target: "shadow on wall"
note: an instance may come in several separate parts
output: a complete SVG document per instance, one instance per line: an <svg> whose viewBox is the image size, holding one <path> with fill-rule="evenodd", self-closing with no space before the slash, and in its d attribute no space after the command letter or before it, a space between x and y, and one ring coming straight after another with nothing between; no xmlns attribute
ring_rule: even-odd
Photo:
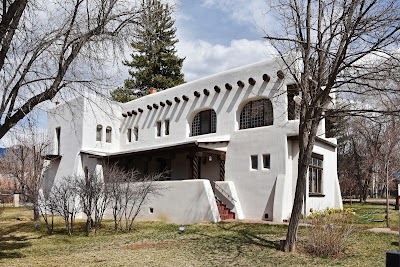
<svg viewBox="0 0 400 267"><path fill-rule="evenodd" d="M43 190L45 194L49 193L54 183L55 178L57 175L58 170L59 172L59 167L61 160L61 158L58 158L51 160L50 163L45 171L44 176L44 180L42 181L42 185L41 187Z"/></svg>
<svg viewBox="0 0 400 267"><path fill-rule="evenodd" d="M226 108L226 102L230 94L234 93L229 90L225 90L224 93L218 93L214 92L213 96L207 96L203 94L201 97L196 97L190 96L189 99L193 99L187 114L184 114L188 102L182 100L178 103L174 101L172 109L171 111L169 106L156 109L152 108L151 110L146 109L147 114L142 125L142 129L146 127L147 128L153 127L155 121L167 116L170 110L170 114L168 117L176 122L180 120L182 116L186 117L188 119L190 115L195 110L208 107L214 109L218 116L225 106L227 112L231 112L237 105L239 110L243 106L241 102L248 99L252 91L256 85L248 85L248 88L235 87L236 89L228 106ZM273 85L267 97L270 99L276 95L283 84L283 81L277 80ZM261 96L263 95L269 82L263 81L254 97ZM214 106L218 99L221 99L216 109ZM206 104L210 99L210 102L207 106ZM240 101L239 105L236 104ZM200 104L198 104L201 98Z"/></svg>
<svg viewBox="0 0 400 267"><path fill-rule="evenodd" d="M275 196L276 184L277 179L275 179L275 181L270 193L269 196L266 207L264 211L264 214L262 214L262 218L263 220L272 221L273 219L273 209Z"/></svg>

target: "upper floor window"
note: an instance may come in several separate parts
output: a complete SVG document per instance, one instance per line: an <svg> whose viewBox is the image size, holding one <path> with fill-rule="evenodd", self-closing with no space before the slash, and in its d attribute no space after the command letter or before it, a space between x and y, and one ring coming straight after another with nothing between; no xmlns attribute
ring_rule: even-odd
<svg viewBox="0 0 400 267"><path fill-rule="evenodd" d="M102 125L97 125L96 130L96 141L102 141L102 129L103 129Z"/></svg>
<svg viewBox="0 0 400 267"><path fill-rule="evenodd" d="M127 130L127 139L129 143L132 141L132 130L133 129L129 128Z"/></svg>
<svg viewBox="0 0 400 267"><path fill-rule="evenodd" d="M134 127L133 130L134 137L134 141L138 141L139 133L139 128L138 127Z"/></svg>
<svg viewBox="0 0 400 267"><path fill-rule="evenodd" d="M240 114L240 129L254 128L259 127L271 125L273 124L273 109L271 101L268 99L261 99L259 100L251 101L244 106Z"/></svg>
<svg viewBox="0 0 400 267"><path fill-rule="evenodd" d="M156 124L156 136L159 137L161 136L161 121L157 121Z"/></svg>
<svg viewBox="0 0 400 267"><path fill-rule="evenodd" d="M57 127L56 130L56 141L57 151L57 155L60 155L61 141L61 127Z"/></svg>
<svg viewBox="0 0 400 267"><path fill-rule="evenodd" d="M165 127L164 132L166 136L169 135L169 129L170 121L168 120L163 121L165 122L164 127Z"/></svg>
<svg viewBox="0 0 400 267"><path fill-rule="evenodd" d="M111 137L112 133L112 128L109 126L107 126L106 131L106 142L111 143L112 139Z"/></svg>
<svg viewBox="0 0 400 267"><path fill-rule="evenodd" d="M205 110L200 112L196 114L193 120L191 130L191 136L195 136L205 134L211 133L215 133L216 131L216 115L215 111L210 109L211 110Z"/></svg>

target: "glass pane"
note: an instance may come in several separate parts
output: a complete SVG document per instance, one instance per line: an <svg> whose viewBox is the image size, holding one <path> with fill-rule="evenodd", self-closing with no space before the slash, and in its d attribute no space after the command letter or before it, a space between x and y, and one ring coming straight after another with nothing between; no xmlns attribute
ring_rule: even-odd
<svg viewBox="0 0 400 267"><path fill-rule="evenodd" d="M135 141L138 141L138 127L134 127L134 133Z"/></svg>
<svg viewBox="0 0 400 267"><path fill-rule="evenodd" d="M157 136L160 137L161 135L161 123L159 120L156 124L157 131L156 129L157 133Z"/></svg>
<svg viewBox="0 0 400 267"><path fill-rule="evenodd" d="M131 131L130 127L127 131L127 138L128 142L131 142Z"/></svg>
<svg viewBox="0 0 400 267"><path fill-rule="evenodd" d="M252 155L251 158L251 168L254 169L258 169L258 156L256 155Z"/></svg>
<svg viewBox="0 0 400 267"><path fill-rule="evenodd" d="M165 120L165 135L169 135L169 120Z"/></svg>
<svg viewBox="0 0 400 267"><path fill-rule="evenodd" d="M270 155L263 155L263 168L270 169Z"/></svg>

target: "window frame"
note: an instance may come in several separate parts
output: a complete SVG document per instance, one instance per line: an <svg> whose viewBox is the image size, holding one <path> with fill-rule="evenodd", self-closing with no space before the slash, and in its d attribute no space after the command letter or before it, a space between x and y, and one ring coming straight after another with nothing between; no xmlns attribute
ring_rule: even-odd
<svg viewBox="0 0 400 267"><path fill-rule="evenodd" d="M274 124L273 106L271 100L267 98L263 98L250 101L243 106L241 111L239 115L239 130L241 130L261 127L270 126Z"/></svg>
<svg viewBox="0 0 400 267"><path fill-rule="evenodd" d="M165 120L164 121L164 135L167 136L170 134L170 121L171 120L167 119Z"/></svg>
<svg viewBox="0 0 400 267"><path fill-rule="evenodd" d="M101 142L102 140L102 136L103 126L100 124L99 123L96 127L96 141Z"/></svg>
<svg viewBox="0 0 400 267"><path fill-rule="evenodd" d="M133 139L135 142L139 140L139 130L138 126L135 126L133 129L134 139Z"/></svg>
<svg viewBox="0 0 400 267"><path fill-rule="evenodd" d="M193 118L191 125L191 132L190 136L196 136L214 133L216 133L217 127L217 117L216 112L212 109L206 109L198 112L197 112Z"/></svg>
<svg viewBox="0 0 400 267"><path fill-rule="evenodd" d="M325 196L323 190L323 180L324 176L323 171L323 155L312 153L311 159L310 163L308 167L308 183L309 196L313 197L314 196L321 197Z"/></svg>
<svg viewBox="0 0 400 267"><path fill-rule="evenodd" d="M112 143L112 128L111 126L107 126L106 129L106 143Z"/></svg>
<svg viewBox="0 0 400 267"><path fill-rule="evenodd" d="M132 128L128 128L127 131L127 139L128 143L131 143L132 141Z"/></svg>
<svg viewBox="0 0 400 267"><path fill-rule="evenodd" d="M156 137L161 137L161 132L162 132L161 130L162 126L162 122L160 121L156 121Z"/></svg>
<svg viewBox="0 0 400 267"><path fill-rule="evenodd" d="M258 159L258 155L250 155L250 170L255 171L259 169Z"/></svg>
<svg viewBox="0 0 400 267"><path fill-rule="evenodd" d="M263 169L268 170L272 169L271 168L271 158L270 154L263 154L262 157L262 162L263 160L262 165ZM267 165L266 167L266 163L268 163Z"/></svg>

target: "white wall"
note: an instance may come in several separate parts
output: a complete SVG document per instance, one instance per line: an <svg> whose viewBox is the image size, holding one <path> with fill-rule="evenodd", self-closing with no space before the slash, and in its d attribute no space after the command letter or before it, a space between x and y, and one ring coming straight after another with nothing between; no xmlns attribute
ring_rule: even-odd
<svg viewBox="0 0 400 267"><path fill-rule="evenodd" d="M190 224L204 222L217 222L220 220L218 210L212 189L209 180L197 180L154 182L154 186L160 189L160 196L152 196L149 200L143 207L137 219L147 221L162 221L180 224ZM112 211L107 209L105 216L108 218L112 218ZM153 213L150 213L150 208L153 208Z"/></svg>
<svg viewBox="0 0 400 267"><path fill-rule="evenodd" d="M280 60L269 60L224 72L134 100L123 104L111 103L92 96L75 100L77 108L72 112L60 105L58 116L63 118L61 140L69 150L62 149L63 156L56 176L74 173L82 174L86 159L82 162L80 150L114 153L153 148L155 146L170 146L184 142L199 141L221 138L228 142L226 149L225 179L234 183L241 205L244 218L255 219L264 219L267 213L269 219L280 220L290 214L296 183L298 152L297 144L287 141L287 136L294 136L298 134L298 121L287 121L287 103L286 86L294 82L287 73L284 80L277 79L277 70L287 71L284 63ZM274 124L269 126L239 130L239 119L241 110L246 103L263 98L269 98L273 105ZM325 189L326 197L322 200L309 199L307 205L322 207L328 205L340 206L338 194L339 190L336 174L336 152L320 145L315 148L315 152L324 155L324 165L327 181L323 188L335 188L335 192ZM198 112L207 109L213 109L217 116L217 133L195 136L190 136L191 121ZM191 178L188 168L190 161L182 154L177 153L176 159L172 159L172 180ZM202 166L202 178L219 180L219 167L217 159ZM139 127L139 141L127 142L127 128ZM112 143L105 143L105 128L110 125L113 130ZM263 169L262 154L269 154L271 159L271 169ZM96 124L103 125L103 142L96 141ZM258 170L251 170L250 155L258 155ZM167 118L170 122L170 134L165 137L164 122ZM162 121L161 137L156 136L156 121ZM149 166L149 171L158 171L156 162L153 160ZM123 118L122 114L134 110L139 114ZM58 125L54 119L50 119L49 127L51 131ZM166 99L172 101L172 106L161 107L160 102L166 103ZM158 109L147 110L147 105L158 104ZM265 73L272 78L266 83L262 78ZM247 80L251 77L257 81L252 87ZM238 80L244 81L245 85L242 89L237 84ZM225 89L226 82L233 86L231 91ZM285 196L284 201L277 198L276 193ZM220 86L220 93L214 92L214 86ZM202 95L198 98L193 95L196 90ZM209 96L204 95L203 89L209 89ZM182 99L183 94L189 97L188 102ZM174 101L174 97L179 97L179 104ZM181 200L171 197L171 201ZM139 108L143 109L143 113L138 112ZM323 122L319 130L323 131ZM177 202L177 209L182 203ZM70 131L63 131L71 127Z"/></svg>

